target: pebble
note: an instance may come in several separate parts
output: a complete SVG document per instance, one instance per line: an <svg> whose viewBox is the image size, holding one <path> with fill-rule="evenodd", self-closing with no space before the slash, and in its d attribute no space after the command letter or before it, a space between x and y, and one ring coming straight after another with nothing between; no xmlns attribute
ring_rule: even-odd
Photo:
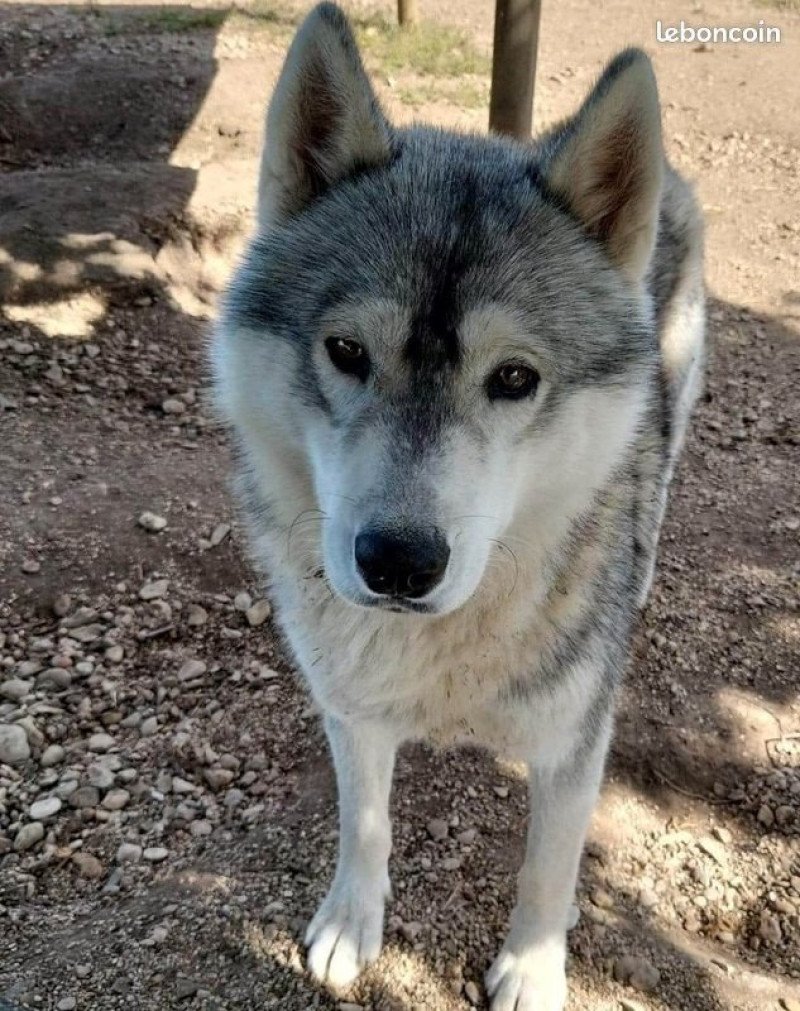
<svg viewBox="0 0 800 1011"><path fill-rule="evenodd" d="M58 617L64 617L69 614L72 607L72 598L67 594L60 594L55 599L52 606L54 614Z"/></svg>
<svg viewBox="0 0 800 1011"><path fill-rule="evenodd" d="M243 591L236 594L234 598L234 608L240 612L246 612L251 608L253 603L251 595L247 591Z"/></svg>
<svg viewBox="0 0 800 1011"><path fill-rule="evenodd" d="M473 1006L478 1006L481 1002L480 990L474 981L470 981L465 984L464 991L465 996Z"/></svg>
<svg viewBox="0 0 800 1011"><path fill-rule="evenodd" d="M13 845L16 852L23 852L29 849L41 841L44 836L44 827L42 823L38 821L33 821L21 827L15 836Z"/></svg>
<svg viewBox="0 0 800 1011"><path fill-rule="evenodd" d="M757 816L758 821L763 825L768 828L774 824L774 815L769 805L763 804L760 809Z"/></svg>
<svg viewBox="0 0 800 1011"><path fill-rule="evenodd" d="M30 682L17 678L13 678L0 684L0 696L1 696L13 702L19 702L30 693L31 689Z"/></svg>
<svg viewBox="0 0 800 1011"><path fill-rule="evenodd" d="M660 980L660 972L646 959L631 955L627 955L616 959L613 971L614 977L618 982L625 983L642 992L648 992L656 988Z"/></svg>
<svg viewBox="0 0 800 1011"><path fill-rule="evenodd" d="M178 677L179 681L189 681L200 677L206 672L207 666L204 661L196 659L188 659L181 667L178 672Z"/></svg>
<svg viewBox="0 0 800 1011"><path fill-rule="evenodd" d="M246 618L250 627L258 627L265 623L270 616L272 611L270 603L265 598L257 601L250 607L246 610Z"/></svg>
<svg viewBox="0 0 800 1011"><path fill-rule="evenodd" d="M93 752L100 753L108 752L114 745L115 741L111 735L104 733L92 734L88 742L88 749Z"/></svg>
<svg viewBox="0 0 800 1011"><path fill-rule="evenodd" d="M190 830L190 834L196 837L206 837L212 834L212 826L210 822L204 819L200 819L191 823Z"/></svg>
<svg viewBox="0 0 800 1011"><path fill-rule="evenodd" d="M37 687L51 687L60 690L64 690L70 687L72 682L72 674L67 670L60 667L52 667L40 673L37 677Z"/></svg>
<svg viewBox="0 0 800 1011"><path fill-rule="evenodd" d="M62 802L58 797L52 796L35 801L29 808L29 815L33 821L44 821L56 815L62 809Z"/></svg>
<svg viewBox="0 0 800 1011"><path fill-rule="evenodd" d="M707 836L699 838L697 846L717 863L721 865L725 862L725 850L723 844L717 839Z"/></svg>
<svg viewBox="0 0 800 1011"><path fill-rule="evenodd" d="M139 598L145 601L160 599L166 596L169 586L169 579L159 579L157 580L149 581L143 584L139 591Z"/></svg>
<svg viewBox="0 0 800 1011"><path fill-rule="evenodd" d="M763 910L760 915L760 920L758 932L759 936L769 944L778 945L782 939L782 931L778 917L768 910Z"/></svg>
<svg viewBox="0 0 800 1011"><path fill-rule="evenodd" d="M614 901L611 895L606 891L599 887L595 887L590 894L590 898L594 905L602 909L611 909L614 905Z"/></svg>
<svg viewBox="0 0 800 1011"><path fill-rule="evenodd" d="M118 811L124 808L129 803L131 796L127 790L121 788L117 788L109 791L103 799L101 806L105 809L111 811Z"/></svg>
<svg viewBox="0 0 800 1011"><path fill-rule="evenodd" d="M166 528L167 524L166 518L149 511L145 511L139 516L137 521L138 525L147 531L155 533L159 532Z"/></svg>
<svg viewBox="0 0 800 1011"><path fill-rule="evenodd" d="M163 412L167 415L178 415L183 414L186 410L186 405L183 401L176 398L168 398L163 401L161 405Z"/></svg>
<svg viewBox="0 0 800 1011"><path fill-rule="evenodd" d="M227 538L231 531L231 527L229 524L221 523L214 527L209 539L210 545L214 547L218 546L224 540Z"/></svg>
<svg viewBox="0 0 800 1011"><path fill-rule="evenodd" d="M103 876L104 872L103 866L100 860L92 854L85 852L79 850L72 855L72 860L82 877L95 880Z"/></svg>
<svg viewBox="0 0 800 1011"><path fill-rule="evenodd" d="M158 731L158 722L157 717L152 716L142 721L142 722L139 728L140 735L144 737L153 736Z"/></svg>
<svg viewBox="0 0 800 1011"><path fill-rule="evenodd" d="M21 567L24 574L36 574L40 571L41 567L40 563L34 559L25 559Z"/></svg>
<svg viewBox="0 0 800 1011"><path fill-rule="evenodd" d="M65 749L60 745L56 744L52 744L45 749L40 758L40 764L46 768L53 766L62 762L65 756Z"/></svg>
<svg viewBox="0 0 800 1011"><path fill-rule="evenodd" d="M124 647L118 644L107 647L105 654L105 659L114 664L120 663L124 658Z"/></svg>
<svg viewBox="0 0 800 1011"><path fill-rule="evenodd" d="M422 923L415 921L411 921L405 922L400 926L400 932L407 941L413 944L421 932L422 930Z"/></svg>
<svg viewBox="0 0 800 1011"><path fill-rule="evenodd" d="M800 1011L800 998L797 998L789 996L785 996L780 999L780 1004L784 1011Z"/></svg>
<svg viewBox="0 0 800 1011"><path fill-rule="evenodd" d="M450 857L443 860L441 865L443 869L448 872L454 871L460 868L462 862L460 857L454 856L455 857Z"/></svg>
<svg viewBox="0 0 800 1011"><path fill-rule="evenodd" d="M169 851L163 847L149 847L144 849L143 854L144 860L153 863L163 862L169 855Z"/></svg>
<svg viewBox="0 0 800 1011"><path fill-rule="evenodd" d="M429 834L434 840L439 841L443 840L449 836L449 827L446 821L439 819L431 819L427 825L427 830Z"/></svg>
<svg viewBox="0 0 800 1011"><path fill-rule="evenodd" d="M509 788L506 786L494 786L493 789L495 795L502 799L508 798L509 794Z"/></svg>
<svg viewBox="0 0 800 1011"><path fill-rule="evenodd" d="M206 781L213 791L218 791L225 788L232 782L235 777L232 771L225 769L212 768L210 769L205 769L203 774Z"/></svg>
<svg viewBox="0 0 800 1011"><path fill-rule="evenodd" d="M90 765L87 770L86 776L90 785L101 790L108 790L114 783L115 779L114 774L110 768L105 764L101 762L97 762Z"/></svg>
<svg viewBox="0 0 800 1011"><path fill-rule="evenodd" d="M142 857L143 851L142 847L133 843L121 843L117 850L115 859L117 863L138 863Z"/></svg>
<svg viewBox="0 0 800 1011"><path fill-rule="evenodd" d="M23 727L17 724L0 724L0 763L11 765L19 764L30 758L30 747L27 735Z"/></svg>
<svg viewBox="0 0 800 1011"><path fill-rule="evenodd" d="M187 610L187 624L191 627L199 627L205 624L208 619L208 612L202 607L192 603Z"/></svg>
<svg viewBox="0 0 800 1011"><path fill-rule="evenodd" d="M57 1003L56 1007L57 1011L73 1011L77 1007L77 1003L75 997L64 997Z"/></svg>
<svg viewBox="0 0 800 1011"><path fill-rule="evenodd" d="M77 789L69 795L69 801L71 806L75 808L88 808L95 807L99 804L100 798L98 789L92 786L84 786Z"/></svg>
<svg viewBox="0 0 800 1011"><path fill-rule="evenodd" d="M620 1011L646 1011L643 1005L636 1001L623 997L619 1001Z"/></svg>

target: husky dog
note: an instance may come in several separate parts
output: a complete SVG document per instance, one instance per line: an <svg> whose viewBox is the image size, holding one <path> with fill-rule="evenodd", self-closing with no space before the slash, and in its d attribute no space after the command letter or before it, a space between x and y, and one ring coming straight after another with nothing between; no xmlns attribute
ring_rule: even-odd
<svg viewBox="0 0 800 1011"><path fill-rule="evenodd" d="M332 885L306 932L310 972L336 989L348 985L380 952L391 843L388 809L395 751L407 739L478 743L528 763L531 805L527 850L508 938L485 978L494 1011L556 1011L564 1006L566 931L584 837L601 780L615 693L637 609L647 599L666 491L700 379L703 338L702 243L700 217L688 187L664 161L656 83L647 56L633 49L614 58L577 114L534 145L388 124L372 91L345 16L334 5L322 4L305 20L290 49L269 109L259 188L258 229L226 297L212 347L218 401L237 434L242 492L257 560L270 579L281 626L323 715L338 780L341 843Z"/></svg>

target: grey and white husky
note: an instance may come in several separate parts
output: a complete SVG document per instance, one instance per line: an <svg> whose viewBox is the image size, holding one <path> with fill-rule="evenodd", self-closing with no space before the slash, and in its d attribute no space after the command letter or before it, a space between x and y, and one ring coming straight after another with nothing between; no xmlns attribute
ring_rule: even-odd
<svg viewBox="0 0 800 1011"><path fill-rule="evenodd" d="M647 598L668 485L699 384L704 332L701 222L689 188L664 160L656 83L648 57L633 49L614 58L577 114L533 145L424 128L396 129L385 118L367 79L347 20L337 7L323 3L305 20L290 49L269 109L259 188L258 229L226 297L212 347L218 401L237 434L242 492L258 562L271 581L279 622L322 713L339 783L340 844L334 881L306 933L310 971L336 989L349 984L380 952L391 840L388 806L396 749L406 739L478 743L528 763L531 807L527 849L508 938L485 978L494 1011L556 1011L564 1006L566 931L584 837L601 780L615 693L637 609Z"/></svg>

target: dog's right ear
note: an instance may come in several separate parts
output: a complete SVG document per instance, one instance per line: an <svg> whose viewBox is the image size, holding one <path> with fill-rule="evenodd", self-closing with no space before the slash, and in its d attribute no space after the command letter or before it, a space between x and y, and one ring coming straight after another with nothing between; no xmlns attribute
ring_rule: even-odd
<svg viewBox="0 0 800 1011"><path fill-rule="evenodd" d="M258 202L259 222L265 227L284 222L335 183L357 169L387 162L391 155L391 131L366 76L350 25L342 11L332 3L321 3L310 13L294 38L272 98L267 117L265 144L261 162Z"/></svg>

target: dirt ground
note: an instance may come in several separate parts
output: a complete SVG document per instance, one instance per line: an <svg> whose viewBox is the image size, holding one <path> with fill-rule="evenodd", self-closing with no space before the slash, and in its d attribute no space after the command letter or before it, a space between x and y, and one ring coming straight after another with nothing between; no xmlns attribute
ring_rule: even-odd
<svg viewBox="0 0 800 1011"><path fill-rule="evenodd" d="M394 793L393 883L384 955L352 992L334 998L313 985L303 971L302 928L326 888L335 849L334 786L319 722L279 645L250 567L228 487L228 443L207 405L203 344L217 294L249 226L263 109L300 8L260 4L239 9L102 3L0 4L0 1007L48 1009L346 1009L455 1011L484 1005L481 979L503 936L525 833L525 787L518 770L479 752L404 751ZM536 117L541 126L573 109L606 58L627 43L643 44L656 60L669 156L696 183L707 220L711 354L707 387L672 496L655 590L637 632L605 788L591 829L570 945L571 1011L798 1011L800 1007L800 550L800 355L800 108L800 12L793 0L778 7L716 1L666 10L652 0L597 3L544 3ZM397 120L424 119L468 129L484 129L492 11L477 0L420 3L436 24L423 32L413 54L368 8L353 8L381 96ZM784 32L779 46L658 45L654 22L777 26Z"/></svg>

